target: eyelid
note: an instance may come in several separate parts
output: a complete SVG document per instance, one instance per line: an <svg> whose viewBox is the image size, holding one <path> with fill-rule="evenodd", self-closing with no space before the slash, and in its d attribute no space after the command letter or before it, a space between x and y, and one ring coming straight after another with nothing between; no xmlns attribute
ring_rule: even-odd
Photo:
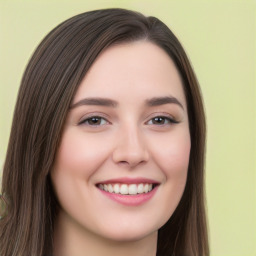
<svg viewBox="0 0 256 256"><path fill-rule="evenodd" d="M110 123L109 119L108 121L109 117L105 114L100 112L91 112L93 113L89 113L85 115L78 121L78 125L82 125L85 121L91 118L95 117L104 119L109 125Z"/></svg>
<svg viewBox="0 0 256 256"><path fill-rule="evenodd" d="M161 113L155 113L151 115L145 123L147 124L148 123L153 119L157 117L160 117L168 119L170 122L170 124L177 124L181 122L179 121L172 115L168 113L163 112ZM165 125L167 124L162 124ZM154 125L153 123L152 125Z"/></svg>
<svg viewBox="0 0 256 256"><path fill-rule="evenodd" d="M78 125L83 125L84 122L91 118L95 117L104 119L108 125L109 124L111 124L109 116L104 113L100 112L91 112L93 113L88 113L81 118L78 122ZM146 124L148 124L153 118L160 117L168 119L169 121L169 125L177 124L180 123L174 116L168 113L164 112L158 112L150 115L145 123ZM95 125L95 127L103 126L107 124L103 124L104 125ZM160 126L162 125L151 124L149 125L153 125ZM162 124L163 125L161 126L168 125L168 124ZM94 126L92 125L87 125L90 126Z"/></svg>

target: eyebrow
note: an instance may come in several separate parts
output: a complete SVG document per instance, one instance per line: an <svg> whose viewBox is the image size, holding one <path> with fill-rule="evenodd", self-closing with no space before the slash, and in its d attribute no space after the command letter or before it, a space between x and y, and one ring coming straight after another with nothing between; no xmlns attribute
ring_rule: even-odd
<svg viewBox="0 0 256 256"><path fill-rule="evenodd" d="M113 107L117 107L118 103L115 101L110 99L104 98L85 98L70 106L70 109L76 108L76 107L84 105L93 105L104 106Z"/></svg>
<svg viewBox="0 0 256 256"><path fill-rule="evenodd" d="M146 100L146 105L150 106L150 107L163 105L166 104L176 104L182 108L184 111L184 108L180 101L176 98L172 96L169 96L165 97L155 97L151 99Z"/></svg>
<svg viewBox="0 0 256 256"><path fill-rule="evenodd" d="M118 106L118 102L117 101L106 98L85 98L77 102L70 106L70 110L71 109L84 105L94 105L101 106L114 107L114 108ZM149 99L146 100L146 105L150 107L158 106L166 104L176 104L182 108L183 110L184 108L183 106L178 99L172 96L167 96L165 97L156 97Z"/></svg>

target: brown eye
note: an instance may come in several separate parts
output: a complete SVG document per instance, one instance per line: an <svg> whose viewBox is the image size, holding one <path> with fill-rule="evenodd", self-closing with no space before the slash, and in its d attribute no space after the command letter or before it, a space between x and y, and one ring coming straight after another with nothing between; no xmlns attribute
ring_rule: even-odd
<svg viewBox="0 0 256 256"><path fill-rule="evenodd" d="M98 116L95 116L88 118L80 122L79 125L84 124L82 125L95 126L99 126L104 125L108 122L103 118Z"/></svg>
<svg viewBox="0 0 256 256"><path fill-rule="evenodd" d="M156 117L152 119L152 123L155 124L159 125L160 124L161 125L166 123L166 118L160 117Z"/></svg>
<svg viewBox="0 0 256 256"><path fill-rule="evenodd" d="M148 124L153 125L163 125L175 123L179 123L177 121L169 117L161 116L157 116L155 117L150 120L149 120Z"/></svg>

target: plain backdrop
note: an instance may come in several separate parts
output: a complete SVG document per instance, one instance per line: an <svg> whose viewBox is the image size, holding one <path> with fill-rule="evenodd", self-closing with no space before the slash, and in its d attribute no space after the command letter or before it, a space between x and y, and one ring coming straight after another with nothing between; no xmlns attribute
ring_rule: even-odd
<svg viewBox="0 0 256 256"><path fill-rule="evenodd" d="M187 0L174 1L170 0L146 0L142 1L134 0L108 0L80 1L70 0L34 1L30 0L16 1L0 0L0 168L2 168L7 147L13 112L19 84L27 62L35 48L44 36L53 28L65 19L82 12L100 8L121 7L139 11L147 15L152 15L159 18L167 24L181 41L191 61L200 83L204 99L206 111L208 132L207 137L206 184L211 256L256 256L256 150L255 144L256 130L256 92L255 88L256 76L256 2L247 0L236 1L214 0L203 1Z"/></svg>

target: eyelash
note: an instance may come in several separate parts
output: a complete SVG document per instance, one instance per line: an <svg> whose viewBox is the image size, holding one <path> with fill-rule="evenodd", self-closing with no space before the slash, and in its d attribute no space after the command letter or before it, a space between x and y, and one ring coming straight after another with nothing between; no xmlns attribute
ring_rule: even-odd
<svg viewBox="0 0 256 256"><path fill-rule="evenodd" d="M78 125L85 125L93 127L99 127L110 123L106 118L101 116L95 115L96 116L91 116L81 121L80 121ZM173 117L161 115L160 115L152 117L149 121L145 122L147 123L152 122L155 118L155 120L158 119L164 120L164 124L156 124L152 123L149 125L163 126L175 124L176 124L180 123L173 118ZM96 122L100 120L101 122L103 121L106 123L102 124L89 124L90 121L93 121L93 118Z"/></svg>
<svg viewBox="0 0 256 256"><path fill-rule="evenodd" d="M164 120L164 124L160 124L156 126L161 126L171 124L175 124L180 123L173 118L174 117L164 116L159 115L161 116L156 116L152 118L147 122L149 122L155 119L160 119ZM153 122L152 124L154 125ZM167 120L167 124L166 122Z"/></svg>
<svg viewBox="0 0 256 256"><path fill-rule="evenodd" d="M97 127L102 126L102 124L89 124L88 122L94 120L92 119L96 119L100 120L99 119L102 121L103 119L106 123L110 123L106 120L106 118L100 116L94 115L96 116L91 116L81 121L80 121L78 125L82 125L95 126ZM105 125L104 123L103 126L104 125Z"/></svg>

